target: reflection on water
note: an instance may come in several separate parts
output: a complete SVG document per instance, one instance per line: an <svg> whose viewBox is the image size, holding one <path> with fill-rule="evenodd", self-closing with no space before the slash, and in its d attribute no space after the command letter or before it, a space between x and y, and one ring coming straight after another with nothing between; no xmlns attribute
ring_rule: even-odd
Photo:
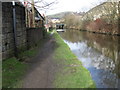
<svg viewBox="0 0 120 90"><path fill-rule="evenodd" d="M95 81L98 88L112 88L119 87L120 73L120 45L118 41L120 40L120 38L119 36L115 36L105 35L91 33L87 32L83 32L74 30L66 30L66 32L59 32L59 33L63 39L69 46L70 48L73 52L83 64L90 72L93 79Z"/></svg>

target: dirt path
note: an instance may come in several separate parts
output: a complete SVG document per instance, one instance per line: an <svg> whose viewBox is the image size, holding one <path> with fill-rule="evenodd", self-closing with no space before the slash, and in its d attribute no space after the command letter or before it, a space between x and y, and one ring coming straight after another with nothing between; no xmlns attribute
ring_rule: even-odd
<svg viewBox="0 0 120 90"><path fill-rule="evenodd" d="M27 62L30 66L28 72L27 70L27 75L25 76L23 84L23 88L54 88L53 84L54 78L54 76L56 72L57 64L55 63L54 62L52 58L52 57L54 50L54 40L53 38L49 38L51 39L47 40L42 49L40 49L38 55L37 55L33 58L32 59L27 61Z"/></svg>

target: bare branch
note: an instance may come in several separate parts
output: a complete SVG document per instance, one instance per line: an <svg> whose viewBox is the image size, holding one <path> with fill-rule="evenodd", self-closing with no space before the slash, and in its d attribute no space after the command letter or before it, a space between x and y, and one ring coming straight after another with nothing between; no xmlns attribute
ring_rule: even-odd
<svg viewBox="0 0 120 90"><path fill-rule="evenodd" d="M52 2L48 3L43 0L40 0L36 1L34 6L41 9L41 10L46 9L46 10L49 9L50 11L50 7L54 4L57 4L58 3L57 0L56 0ZM39 3L43 3L43 5L41 6L35 5ZM32 5L34 5L30 2L27 2Z"/></svg>
<svg viewBox="0 0 120 90"><path fill-rule="evenodd" d="M39 0L35 2L33 3L40 3L44 0Z"/></svg>

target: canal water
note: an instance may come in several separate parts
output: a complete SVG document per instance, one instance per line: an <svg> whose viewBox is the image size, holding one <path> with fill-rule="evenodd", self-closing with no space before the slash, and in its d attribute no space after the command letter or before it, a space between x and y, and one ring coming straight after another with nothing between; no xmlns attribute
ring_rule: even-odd
<svg viewBox="0 0 120 90"><path fill-rule="evenodd" d="M95 81L97 88L120 88L120 45L119 40L120 42L120 36L115 36L99 34L91 33L84 31L71 30L67 30L64 32L59 32L60 35L63 39L65 43L69 46L71 50L78 58L81 62L82 62L83 66L89 70L93 80Z"/></svg>

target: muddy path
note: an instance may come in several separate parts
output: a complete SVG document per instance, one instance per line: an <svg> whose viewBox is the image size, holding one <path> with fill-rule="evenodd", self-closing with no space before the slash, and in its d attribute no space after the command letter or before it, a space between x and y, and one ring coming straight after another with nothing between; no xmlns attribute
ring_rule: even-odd
<svg viewBox="0 0 120 90"><path fill-rule="evenodd" d="M27 73L24 78L23 83L23 88L54 88L53 82L55 78L55 73L57 72L57 68L58 68L56 63L54 62L53 58L52 58L55 47L55 41L51 36L50 38L46 40L46 41L42 47L42 48L39 49L39 53L33 58L26 61L26 63L30 64L29 65L29 68L27 72L25 73Z"/></svg>

